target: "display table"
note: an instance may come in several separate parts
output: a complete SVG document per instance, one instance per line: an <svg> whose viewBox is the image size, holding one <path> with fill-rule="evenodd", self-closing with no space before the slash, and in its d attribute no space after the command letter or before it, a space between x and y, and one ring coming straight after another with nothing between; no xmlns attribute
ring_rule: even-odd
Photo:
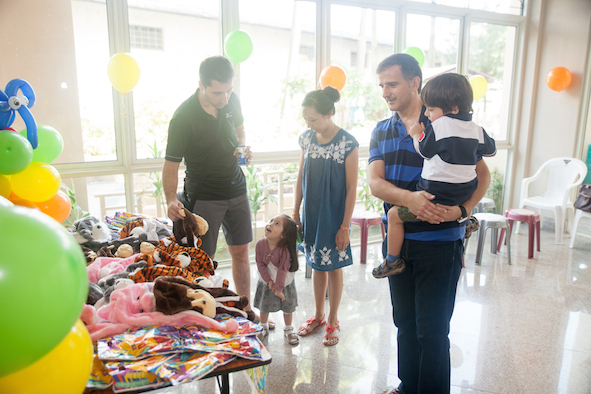
<svg viewBox="0 0 591 394"><path fill-rule="evenodd" d="M225 365L218 367L202 379L212 378L216 377L221 394L230 394L229 377L229 373L237 372L254 368L269 364L271 363L272 359L271 355L268 351L265 346L261 344L261 353L263 357L261 360L250 360L242 358L238 358ZM113 394L112 387L104 390L90 389L85 390L83 394ZM134 391L128 391L125 393L145 393L172 387L170 386L153 389L149 389Z"/></svg>

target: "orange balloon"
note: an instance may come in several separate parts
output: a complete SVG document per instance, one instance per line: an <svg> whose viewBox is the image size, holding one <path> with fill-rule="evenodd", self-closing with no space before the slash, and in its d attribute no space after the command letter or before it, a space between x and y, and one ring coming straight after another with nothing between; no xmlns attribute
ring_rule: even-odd
<svg viewBox="0 0 591 394"><path fill-rule="evenodd" d="M567 88L570 84L572 80L572 75L569 70L563 67L556 67L551 69L547 75L546 82L549 87L553 90L557 91L561 91Z"/></svg>
<svg viewBox="0 0 591 394"><path fill-rule="evenodd" d="M319 84L322 89L327 86L331 86L339 91L341 91L345 85L346 81L346 75L344 70L340 67L331 65L322 70L319 80Z"/></svg>
<svg viewBox="0 0 591 394"><path fill-rule="evenodd" d="M35 203L35 204L41 211L54 219L60 223L64 222L68 217L70 213L71 209L71 203L69 198L66 193L60 190L49 200L43 202Z"/></svg>
<svg viewBox="0 0 591 394"><path fill-rule="evenodd" d="M28 200L23 199L11 192L10 195L9 199L13 204L30 208L38 210L41 210L34 203Z"/></svg>

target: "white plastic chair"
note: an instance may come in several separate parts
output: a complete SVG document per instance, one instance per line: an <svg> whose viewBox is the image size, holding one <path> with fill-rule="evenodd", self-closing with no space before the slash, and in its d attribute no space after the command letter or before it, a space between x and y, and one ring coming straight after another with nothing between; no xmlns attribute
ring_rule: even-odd
<svg viewBox="0 0 591 394"><path fill-rule="evenodd" d="M579 209L575 209L575 216L574 221L571 232L571 241L569 247L569 248L573 248L577 231L578 225L581 218L586 218L591 219L591 213L583 211Z"/></svg>
<svg viewBox="0 0 591 394"><path fill-rule="evenodd" d="M523 208L527 206L536 209L542 216L542 210L550 210L554 212L555 220L555 244L561 244L563 236L565 219L572 223L573 215L574 211L573 202L570 197L572 189L577 189L582 183L587 173L587 167L585 163L580 160L573 158L562 157L549 160L544 163L532 177L523 179L522 183L520 203L519 207ZM545 174L548 173L548 186L546 192L539 196L529 196L529 185Z"/></svg>

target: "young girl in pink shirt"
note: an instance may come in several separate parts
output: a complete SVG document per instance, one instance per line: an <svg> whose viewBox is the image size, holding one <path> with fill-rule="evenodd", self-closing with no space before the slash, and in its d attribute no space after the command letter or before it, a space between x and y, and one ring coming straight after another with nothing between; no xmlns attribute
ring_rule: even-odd
<svg viewBox="0 0 591 394"><path fill-rule="evenodd" d="M295 221L290 217L284 214L280 214L273 217L265 227L265 236L256 243L256 262L260 277L258 281L254 299L254 306L260 310L260 321L264 331L264 336L268 335L268 317L271 312L283 311L285 324L284 335L289 344L295 345L299 344L299 337L294 331L292 324L293 313L297 305L297 294L294 279L294 274L298 269L298 263L296 246L297 236L297 227Z"/></svg>

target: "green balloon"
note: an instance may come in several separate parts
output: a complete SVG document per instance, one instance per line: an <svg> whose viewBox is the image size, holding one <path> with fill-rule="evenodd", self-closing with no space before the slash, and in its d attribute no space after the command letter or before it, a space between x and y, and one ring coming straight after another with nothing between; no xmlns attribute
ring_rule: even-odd
<svg viewBox="0 0 591 394"><path fill-rule="evenodd" d="M409 47L404 50L404 53L408 54L415 58L418 62L419 63L419 67L422 67L424 63L425 57L424 53L420 48L416 47Z"/></svg>
<svg viewBox="0 0 591 394"><path fill-rule="evenodd" d="M59 157L63 149L63 140L61 135L57 130L50 126L44 125L37 125L38 147L33 150L33 157L32 161L37 162L41 162L49 164ZM24 129L19 133L26 138L28 130Z"/></svg>
<svg viewBox="0 0 591 394"><path fill-rule="evenodd" d="M253 44L250 36L247 32L240 30L235 30L227 35L224 43L224 47L226 54L230 60L234 63L240 63L248 59L252 52L253 48Z"/></svg>
<svg viewBox="0 0 591 394"><path fill-rule="evenodd" d="M0 210L0 239L4 240L0 257L0 377L13 373L32 364L50 351L64 339L79 317L87 296L88 288L88 277L86 269L86 261L79 245L71 234L63 227L50 217L38 211L18 206L11 208L2 206Z"/></svg>
<svg viewBox="0 0 591 394"><path fill-rule="evenodd" d="M28 167L32 161L33 155L33 150L29 141L21 135L11 130L0 130L0 174L6 175L10 175L18 173L22 171Z"/></svg>

